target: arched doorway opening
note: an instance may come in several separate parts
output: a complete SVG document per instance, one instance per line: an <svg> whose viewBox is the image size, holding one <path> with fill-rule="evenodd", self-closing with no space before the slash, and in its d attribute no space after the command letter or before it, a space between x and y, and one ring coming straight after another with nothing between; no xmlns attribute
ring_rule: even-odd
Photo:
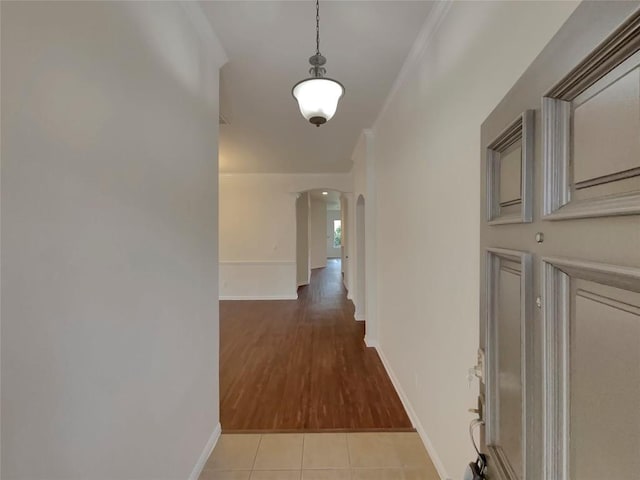
<svg viewBox="0 0 640 480"><path fill-rule="evenodd" d="M311 270L326 267L330 261L333 266L338 266L341 273L346 253L344 240L347 226L344 224L343 193L332 189L312 189L297 194L296 205L296 263L297 287L307 285L310 280Z"/></svg>

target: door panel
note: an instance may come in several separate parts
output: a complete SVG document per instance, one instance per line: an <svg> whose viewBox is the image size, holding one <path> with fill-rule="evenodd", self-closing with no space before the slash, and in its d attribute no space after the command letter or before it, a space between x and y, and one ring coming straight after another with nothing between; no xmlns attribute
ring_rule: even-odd
<svg viewBox="0 0 640 480"><path fill-rule="evenodd" d="M614 180L611 176L640 167L640 69L636 66L632 71L608 84L602 85L598 82L573 101L573 182L576 189L580 189Z"/></svg>
<svg viewBox="0 0 640 480"><path fill-rule="evenodd" d="M502 445L505 454L514 470L521 478L523 458L522 449L523 413L522 408L523 390L522 359L523 355L521 341L522 330L520 320L520 300L521 296L520 285L520 272L511 268L507 265L503 265L500 270L499 283L499 301L497 333L498 355L497 367L498 371L498 382L497 402L499 406L498 426L495 439L497 444Z"/></svg>
<svg viewBox="0 0 640 480"><path fill-rule="evenodd" d="M547 219L561 219L639 213L640 207L640 55L640 19L632 18L624 24L603 44L582 61L545 95L542 108L544 144L544 212ZM602 56L612 61L609 70L601 68ZM617 50L610 47L612 43L617 45Z"/></svg>
<svg viewBox="0 0 640 480"><path fill-rule="evenodd" d="M638 406L640 391L640 294L625 295L623 290L604 292L595 283L577 281L573 295L575 307L571 320L569 339L570 364L569 435L570 477L583 480L599 480L603 478L637 478L640 471L640 410ZM594 462L594 457L603 460Z"/></svg>
<svg viewBox="0 0 640 480"><path fill-rule="evenodd" d="M519 205L521 202L521 177L522 141L518 141L500 156L500 186L499 203L502 211L513 205Z"/></svg>
<svg viewBox="0 0 640 480"><path fill-rule="evenodd" d="M640 247L640 15L638 2L583 2L482 125L481 251L486 260L481 267L480 344L487 360L486 375L480 385L480 398L486 401L482 442L489 461L489 478L504 480L619 480L640 479ZM531 215L524 219L523 210L511 211L519 194L524 203L528 186ZM529 118L525 134L514 140L514 118ZM513 179L520 175L519 189Z"/></svg>
<svg viewBox="0 0 640 480"><path fill-rule="evenodd" d="M546 414L546 440L548 459L549 478L586 480L606 478L616 480L639 478L640 464L637 457L640 450L640 346L640 268L624 267L564 258L545 258L543 260L545 270L544 281L546 286L545 325L546 368L544 373Z"/></svg>
<svg viewBox="0 0 640 480"><path fill-rule="evenodd" d="M527 457L525 437L527 422L526 390L532 381L526 369L527 357L532 355L532 341L530 329L532 321L531 275L532 263L531 255L525 252L491 248L487 252L487 267L488 283L487 294L488 316L488 346L487 368L490 373L487 388L490 392L487 406L492 420L487 426L487 435L492 455L497 459L500 471L509 478L522 478Z"/></svg>
<svg viewBox="0 0 640 480"><path fill-rule="evenodd" d="M532 215L533 147L533 111L526 111L520 115L503 130L487 148L486 169L487 167L486 186L486 218L490 225L498 225L530 222Z"/></svg>

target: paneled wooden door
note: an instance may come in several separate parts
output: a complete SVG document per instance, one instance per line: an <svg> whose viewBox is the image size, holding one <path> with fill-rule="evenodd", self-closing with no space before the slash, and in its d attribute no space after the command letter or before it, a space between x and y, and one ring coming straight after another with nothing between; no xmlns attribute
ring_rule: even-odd
<svg viewBox="0 0 640 480"><path fill-rule="evenodd" d="M483 421L481 447L488 453L489 479L528 480L640 480L640 14L638 2L583 2L482 125L481 268L480 348L485 357L479 397Z"/></svg>

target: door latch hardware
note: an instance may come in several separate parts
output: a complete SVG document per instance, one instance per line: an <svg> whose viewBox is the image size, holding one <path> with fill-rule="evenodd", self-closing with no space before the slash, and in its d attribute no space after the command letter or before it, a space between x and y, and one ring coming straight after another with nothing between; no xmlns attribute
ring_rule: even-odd
<svg viewBox="0 0 640 480"><path fill-rule="evenodd" d="M544 234L541 232L537 232L535 235L535 239L538 244L543 243L544 239Z"/></svg>
<svg viewBox="0 0 640 480"><path fill-rule="evenodd" d="M537 308L541 308L542 306L542 300L540 296L538 296L535 301Z"/></svg>
<svg viewBox="0 0 640 480"><path fill-rule="evenodd" d="M483 349L478 349L477 356L477 361L476 365L469 369L469 382L474 376L479 378L480 382L484 383L485 371L485 355Z"/></svg>

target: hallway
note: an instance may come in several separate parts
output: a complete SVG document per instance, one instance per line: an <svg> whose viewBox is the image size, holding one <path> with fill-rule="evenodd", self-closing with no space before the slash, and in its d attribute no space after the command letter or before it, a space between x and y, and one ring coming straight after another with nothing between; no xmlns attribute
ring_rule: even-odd
<svg viewBox="0 0 640 480"><path fill-rule="evenodd" d="M303 432L352 430L390 430L403 431L412 430L411 423L375 350L364 345L364 323L355 321L352 303L347 298L343 284L339 260L329 258L327 267L313 270L310 285L300 288L298 301L220 301L220 372L221 424L224 432L260 431L281 432L292 431Z"/></svg>

